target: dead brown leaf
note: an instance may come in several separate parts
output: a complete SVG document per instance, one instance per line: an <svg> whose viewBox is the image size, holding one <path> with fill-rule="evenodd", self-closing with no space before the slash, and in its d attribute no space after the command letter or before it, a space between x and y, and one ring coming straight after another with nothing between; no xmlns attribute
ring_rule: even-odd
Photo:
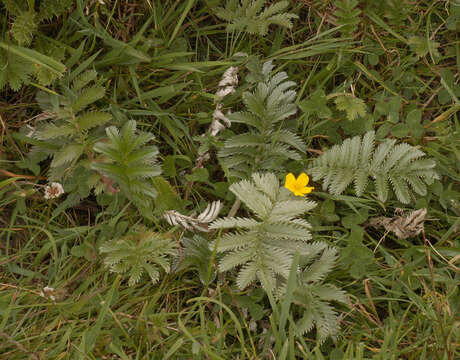
<svg viewBox="0 0 460 360"><path fill-rule="evenodd" d="M380 227L384 227L388 232L392 232L400 239L404 239L416 236L421 233L424 229L424 223L427 212L427 208L421 208L421 209L413 211L406 215L404 215L404 210L400 209L396 209L395 216L391 218L385 217L377 217L370 219L368 224L376 228Z"/></svg>

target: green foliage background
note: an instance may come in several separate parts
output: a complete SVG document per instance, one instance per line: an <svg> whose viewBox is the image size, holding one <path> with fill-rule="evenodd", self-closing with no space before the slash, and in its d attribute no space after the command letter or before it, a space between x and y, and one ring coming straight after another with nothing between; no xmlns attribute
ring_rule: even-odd
<svg viewBox="0 0 460 360"><path fill-rule="evenodd" d="M429 1L371 0L184 0L0 0L0 358L17 359L341 359L458 359L460 338L460 194L459 51L460 3L456 0ZM427 208L423 231L403 240L386 228L372 227L370 219L396 216ZM285 174L307 172L315 189L306 199L297 198L283 188ZM223 73L231 66L238 67L239 85L223 99L215 95ZM171 226L162 215L167 211L177 212L206 231L196 235L179 225ZM217 107L232 123L213 137L209 130ZM43 198L44 186L51 182L63 183L65 195L48 201ZM213 200L225 204L218 217L204 211Z"/></svg>

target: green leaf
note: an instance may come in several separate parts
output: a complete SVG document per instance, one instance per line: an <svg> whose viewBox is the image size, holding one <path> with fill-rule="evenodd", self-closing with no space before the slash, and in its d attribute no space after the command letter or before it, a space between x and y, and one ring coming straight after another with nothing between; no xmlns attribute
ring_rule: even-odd
<svg viewBox="0 0 460 360"><path fill-rule="evenodd" d="M82 92L73 103L72 106L74 113L78 113L80 111L86 108L87 106L104 97L105 93L105 88L98 86L94 86L96 87L91 87L84 90Z"/></svg>
<svg viewBox="0 0 460 360"><path fill-rule="evenodd" d="M97 111L94 111L78 115L76 119L78 125L81 130L88 130L94 127L100 126L105 124L111 120L112 118L111 114L105 112Z"/></svg>
<svg viewBox="0 0 460 360"><path fill-rule="evenodd" d="M374 255L372 251L362 244L363 236L364 234L362 228L356 227L352 230L347 242L349 244L342 250L340 258L343 265L348 266L350 273L354 278L359 279L365 276L368 269L368 266L374 263Z"/></svg>
<svg viewBox="0 0 460 360"><path fill-rule="evenodd" d="M169 257L177 254L176 250L177 244L173 239L167 238L142 226L136 226L124 236L105 242L98 250L103 254L105 254L104 263L111 271L122 274L126 274L129 278L129 286L135 285L140 279L143 273L147 273L153 283L159 282L160 270L163 269L167 274L170 270Z"/></svg>
<svg viewBox="0 0 460 360"><path fill-rule="evenodd" d="M73 81L72 86L72 90L76 92L79 91L89 84L89 83L97 78L97 72L94 70L88 70L77 76Z"/></svg>
<svg viewBox="0 0 460 360"><path fill-rule="evenodd" d="M422 57L427 55L430 51L435 59L441 57L437 49L440 45L439 43L433 40L427 38L423 38L418 36L413 36L408 39L408 43L413 51L418 57Z"/></svg>
<svg viewBox="0 0 460 360"><path fill-rule="evenodd" d="M209 178L209 173L207 169L205 168L197 168L193 170L192 174L188 174L184 177L188 180L186 181L197 182L208 182Z"/></svg>
<svg viewBox="0 0 460 360"><path fill-rule="evenodd" d="M228 22L227 28L227 32L238 31L245 31L252 34L266 35L270 25L274 24L289 28L292 28L292 19L297 18L297 15L283 11L288 7L289 2L284 0L272 4L268 7L264 8L264 1L258 0L246 0L242 2L232 0L228 0L224 8L220 7L215 10L216 16Z"/></svg>
<svg viewBox="0 0 460 360"><path fill-rule="evenodd" d="M136 122L133 120L127 121L120 132L114 125L105 129L108 137L107 141L101 141L95 144L93 148L96 152L101 153L106 157L105 162L91 162L91 168L100 172L120 186L122 193L134 202L144 216L148 217L152 217L151 204L151 200L157 196L157 192L152 185L151 179L161 174L161 167L155 164L158 151L157 146L143 146L148 142L154 139L152 134L144 132L136 131Z"/></svg>
<svg viewBox="0 0 460 360"><path fill-rule="evenodd" d="M332 116L332 112L327 105L327 98L323 90L317 90L312 94L308 100L305 100L299 104L300 108L307 114L314 114L321 118L328 118Z"/></svg>
<svg viewBox="0 0 460 360"><path fill-rule="evenodd" d="M55 154L53 160L51 164L51 167L58 167L66 164L75 160L76 159L83 153L84 149L84 145L78 144L71 144L64 147L59 151Z"/></svg>
<svg viewBox="0 0 460 360"><path fill-rule="evenodd" d="M83 257L88 261L94 261L95 254L92 246L86 242L81 245L77 245L72 247L70 252L72 256L78 257L79 258Z"/></svg>
<svg viewBox="0 0 460 360"><path fill-rule="evenodd" d="M40 172L40 167L39 163L44 160L49 156L47 153L39 151L35 151L37 152L30 153L25 157L21 160L16 163L16 165L18 168L30 170L35 176L38 176Z"/></svg>
<svg viewBox="0 0 460 360"><path fill-rule="evenodd" d="M0 48L0 90L4 88L8 82L9 86L15 91L18 91L22 85L28 83L30 79L31 74L33 74L35 70L32 62L29 61L13 53L10 53L5 50Z"/></svg>
<svg viewBox="0 0 460 360"><path fill-rule="evenodd" d="M335 145L313 161L310 171L314 181L323 180L323 189L328 189L332 194L339 195L353 182L355 193L360 197L369 185L369 176L374 180L376 193L381 201L386 201L388 193L388 187L389 181L398 200L404 203L409 203L409 190L406 184L408 182L413 190L421 189L421 183L429 184L438 177L434 170L435 164L432 160L422 158L426 155L417 148L404 143L397 145L395 140L386 140L375 148L374 142L376 134L372 131L365 134L362 138L358 136L347 139L340 145Z"/></svg>
<svg viewBox="0 0 460 360"><path fill-rule="evenodd" d="M392 134L396 137L401 138L408 136L410 129L407 124L401 123L399 123L391 128L391 130Z"/></svg>
<svg viewBox="0 0 460 360"><path fill-rule="evenodd" d="M360 117L364 117L366 114L366 106L363 100L360 99L353 96L345 95L347 96L340 96L335 98L335 102L336 106L339 111L345 111L349 121L352 121Z"/></svg>
<svg viewBox="0 0 460 360"><path fill-rule="evenodd" d="M57 75L57 76L61 76L66 69L65 65L58 61L57 61L50 57L40 53L34 50L23 47L13 45L0 41L0 47L9 53L13 53L19 57L34 64L37 64L46 68Z"/></svg>
<svg viewBox="0 0 460 360"><path fill-rule="evenodd" d="M33 134L33 138L40 140L47 140L65 137L69 137L75 135L76 129L71 126L67 124L61 125L59 126L53 123L47 123L40 128Z"/></svg>
<svg viewBox="0 0 460 360"><path fill-rule="evenodd" d="M13 36L19 45L31 45L32 39L36 32L38 25L36 18L36 14L32 11L26 11L28 12L23 12L15 18L11 29Z"/></svg>
<svg viewBox="0 0 460 360"><path fill-rule="evenodd" d="M169 183L163 177L160 176L153 178L153 183L158 195L155 199L155 210L158 214L162 214L165 210L175 210L180 212L185 209L184 202L175 191Z"/></svg>
<svg viewBox="0 0 460 360"><path fill-rule="evenodd" d="M342 224L345 228L352 229L356 227L357 225L362 224L368 219L368 210L365 208L359 209L359 213L352 213L343 217L342 220Z"/></svg>
<svg viewBox="0 0 460 360"><path fill-rule="evenodd" d="M182 254L181 259L176 259L177 265L173 266L175 272L187 270L194 270L198 271L200 281L204 284L214 281L216 275L213 267L209 266L212 259L212 253L213 253L209 247L209 242L204 238L196 234L192 239L188 238L182 238ZM208 280L208 270L211 270L209 281Z"/></svg>
<svg viewBox="0 0 460 360"><path fill-rule="evenodd" d="M49 19L54 16L58 16L67 11L71 8L73 4L73 0L48 0L40 2L40 18L45 19Z"/></svg>
<svg viewBox="0 0 460 360"><path fill-rule="evenodd" d="M422 115L422 111L418 109L415 109L408 113L408 114L406 118L406 122L410 127L414 127L421 124Z"/></svg>
<svg viewBox="0 0 460 360"><path fill-rule="evenodd" d="M334 2L338 9L333 13L337 18L337 24L343 26L340 31L346 35L350 35L356 30L357 26L361 20L358 16L362 13L358 6L359 2L356 0L336 0Z"/></svg>

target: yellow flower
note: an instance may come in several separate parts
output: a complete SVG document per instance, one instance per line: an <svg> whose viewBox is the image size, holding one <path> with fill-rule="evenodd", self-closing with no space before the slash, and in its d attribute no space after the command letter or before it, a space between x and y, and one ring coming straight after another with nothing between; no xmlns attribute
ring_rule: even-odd
<svg viewBox="0 0 460 360"><path fill-rule="evenodd" d="M285 183L285 187L297 196L303 196L311 192L314 188L315 187L307 187L308 181L309 183L309 178L307 174L305 173L301 173L296 180L295 176L291 173L290 173L286 176Z"/></svg>

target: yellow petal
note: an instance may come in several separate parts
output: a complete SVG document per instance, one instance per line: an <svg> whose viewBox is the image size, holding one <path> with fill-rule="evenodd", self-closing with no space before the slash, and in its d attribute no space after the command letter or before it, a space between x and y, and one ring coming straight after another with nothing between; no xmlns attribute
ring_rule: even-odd
<svg viewBox="0 0 460 360"><path fill-rule="evenodd" d="M302 193L304 194L308 194L312 192L313 189L314 191L314 187L306 187L302 189Z"/></svg>
<svg viewBox="0 0 460 360"><path fill-rule="evenodd" d="M294 185L296 181L295 176L291 173L290 173L286 175L285 183L285 187L291 191L293 191Z"/></svg>
<svg viewBox="0 0 460 360"><path fill-rule="evenodd" d="M308 184L309 180L309 178L307 174L305 173L301 173L297 179L297 183L299 185L297 186L304 187Z"/></svg>
<svg viewBox="0 0 460 360"><path fill-rule="evenodd" d="M297 189L293 191L294 195L297 196L304 196L304 193L303 195L302 190L299 190Z"/></svg>

